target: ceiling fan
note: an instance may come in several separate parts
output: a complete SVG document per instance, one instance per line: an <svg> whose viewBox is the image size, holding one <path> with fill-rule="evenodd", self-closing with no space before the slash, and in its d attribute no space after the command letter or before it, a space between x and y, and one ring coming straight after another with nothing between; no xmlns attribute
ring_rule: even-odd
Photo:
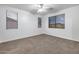
<svg viewBox="0 0 79 59"><path fill-rule="evenodd" d="M38 5L39 9L38 8L37 13L42 13L47 12L53 9L53 8L52 4L40 4Z"/></svg>

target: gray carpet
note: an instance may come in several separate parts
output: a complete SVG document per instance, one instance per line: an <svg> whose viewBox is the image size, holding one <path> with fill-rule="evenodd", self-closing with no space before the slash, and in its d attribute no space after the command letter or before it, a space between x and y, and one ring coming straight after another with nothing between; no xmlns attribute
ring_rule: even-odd
<svg viewBox="0 0 79 59"><path fill-rule="evenodd" d="M3 54L78 54L79 52L79 42L69 40L65 39L52 36L46 35L47 34L42 34L40 35L39 35L31 37L21 39L8 42L7 42L0 44L0 53Z"/></svg>

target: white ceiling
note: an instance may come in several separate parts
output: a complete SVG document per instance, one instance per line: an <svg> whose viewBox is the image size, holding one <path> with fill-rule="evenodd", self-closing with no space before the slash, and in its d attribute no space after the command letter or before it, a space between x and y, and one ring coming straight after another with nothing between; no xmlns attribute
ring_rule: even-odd
<svg viewBox="0 0 79 59"><path fill-rule="evenodd" d="M7 6L20 9L28 11L34 14L38 14L37 11L39 8L40 7L36 5L38 4L5 4L5 6ZM43 6L51 7L51 9L45 12L39 13L42 15L48 14L49 13L53 13L61 10L75 6L79 5L77 4L46 4Z"/></svg>

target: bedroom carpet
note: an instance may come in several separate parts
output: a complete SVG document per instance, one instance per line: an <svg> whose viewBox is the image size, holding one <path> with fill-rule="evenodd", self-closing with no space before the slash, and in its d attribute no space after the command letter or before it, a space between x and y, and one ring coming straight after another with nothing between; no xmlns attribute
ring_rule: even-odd
<svg viewBox="0 0 79 59"><path fill-rule="evenodd" d="M59 38L57 37L44 34L39 35L26 38L24 38L16 40L3 43L0 44L0 54L78 54L79 52L79 42L74 41L61 38Z"/></svg>

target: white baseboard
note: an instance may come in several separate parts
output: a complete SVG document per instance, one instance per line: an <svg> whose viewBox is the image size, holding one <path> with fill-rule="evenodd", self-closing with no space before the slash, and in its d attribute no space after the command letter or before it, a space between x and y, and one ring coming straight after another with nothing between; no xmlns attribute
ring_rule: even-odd
<svg viewBox="0 0 79 59"><path fill-rule="evenodd" d="M26 38L38 35L42 35L40 34L34 34L36 35L27 36L15 38L2 41L0 41L0 43L9 42L10 41L17 40L22 38ZM74 40L74 39L66 37L54 36L57 37L58 37L70 40L79 42L79 39ZM43 34L49 35L50 34L42 33ZM53 36L55 35L51 35L49 36Z"/></svg>
<svg viewBox="0 0 79 59"><path fill-rule="evenodd" d="M9 42L9 41L18 40L24 38L33 37L31 36L42 35L40 34L33 34L35 35L26 36L14 38L6 40L0 41L0 43Z"/></svg>
<svg viewBox="0 0 79 59"><path fill-rule="evenodd" d="M57 36L49 34L46 35L49 35L61 38L69 40L75 41L79 42L79 39L74 39L71 37L65 37ZM46 33L45 32L45 34L46 34Z"/></svg>

